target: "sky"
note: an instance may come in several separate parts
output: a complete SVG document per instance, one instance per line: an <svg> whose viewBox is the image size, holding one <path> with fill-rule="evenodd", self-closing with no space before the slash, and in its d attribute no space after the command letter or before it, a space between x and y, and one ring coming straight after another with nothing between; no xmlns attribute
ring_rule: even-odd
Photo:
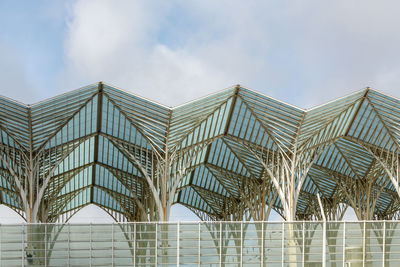
<svg viewBox="0 0 400 267"><path fill-rule="evenodd" d="M52 0L21 1L3 0L0 5L0 94L28 104L36 102L95 82L102 81L169 106L175 106L225 88L238 84L303 108L309 108L367 87L371 87L396 97L400 97L400 78L400 1L345 0L327 1L314 0L272 1L259 1L213 0L191 1L176 0L166 1L79 0L70 1Z"/></svg>

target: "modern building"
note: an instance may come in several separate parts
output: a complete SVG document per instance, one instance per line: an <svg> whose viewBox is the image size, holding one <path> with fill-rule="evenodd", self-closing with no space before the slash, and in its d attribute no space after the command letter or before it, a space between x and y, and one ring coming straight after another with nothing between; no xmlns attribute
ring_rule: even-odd
<svg viewBox="0 0 400 267"><path fill-rule="evenodd" d="M348 264L397 265L400 260L388 254L397 252L397 241L400 231L397 222L373 221L398 219L400 194L399 180L400 164L400 100L368 88L308 110L290 105L238 85L177 107L168 107L100 82L32 105L28 105L0 96L0 203L13 209L32 225L0 226L0 260L7 266L35 265L44 266L125 266L174 265L199 266L204 263L213 266L274 265L311 266L344 266ZM93 203L110 214L116 221L126 223L105 226L52 224L67 222L79 209ZM171 206L176 203L186 206L207 223L183 224L167 224ZM351 223L327 222L340 220L348 207L352 208L360 222ZM285 223L266 222L272 209L286 219ZM324 222L311 222L325 218Z"/></svg>
<svg viewBox="0 0 400 267"><path fill-rule="evenodd" d="M320 194L326 218L340 221L347 207L352 207L360 220L395 219L399 215L400 100L368 88L308 110L290 105L238 85L177 107L170 108L100 82L32 105L27 105L0 96L0 202L16 211L28 222L66 222L78 210L91 203L100 206L119 222L144 221L168 221L171 205L179 203L189 208L203 220L246 221L266 221L272 208L288 221L322 219L317 199Z"/></svg>

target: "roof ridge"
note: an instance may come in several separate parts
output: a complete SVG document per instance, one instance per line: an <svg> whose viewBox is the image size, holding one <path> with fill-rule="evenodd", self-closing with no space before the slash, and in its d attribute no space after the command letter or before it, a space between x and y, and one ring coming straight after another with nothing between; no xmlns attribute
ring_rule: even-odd
<svg viewBox="0 0 400 267"><path fill-rule="evenodd" d="M205 95L175 106L169 106L150 99L137 94L107 83L101 81L94 83L72 90L57 95L37 102L32 104L27 104L22 102L0 94L0 98L2 98L9 101L24 107L29 108L33 107L70 94L76 92L86 89L90 87L97 86L97 84L102 83L112 88L142 99L159 106L171 110L173 110L207 98L233 89L239 87L243 89L247 90L257 95L262 96L268 98L306 113L308 112L343 99L350 97L361 92L370 91L376 92L385 96L393 99L400 102L400 97L395 97L387 93L368 87L363 88L321 104L314 106L310 108L302 108L298 106L291 104L268 95L264 93L256 91L245 86L239 84L222 89L215 92L209 93Z"/></svg>
<svg viewBox="0 0 400 267"><path fill-rule="evenodd" d="M315 109L322 107L326 105L328 105L341 100L360 93L363 92L370 90L369 86L352 92L340 97L338 97L334 99L329 101L315 106L310 108L306 108L305 111L308 112Z"/></svg>

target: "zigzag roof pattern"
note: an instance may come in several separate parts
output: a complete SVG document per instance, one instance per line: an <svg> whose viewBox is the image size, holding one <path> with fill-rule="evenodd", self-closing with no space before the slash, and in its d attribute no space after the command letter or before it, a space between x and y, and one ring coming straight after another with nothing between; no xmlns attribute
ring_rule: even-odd
<svg viewBox="0 0 400 267"><path fill-rule="evenodd" d="M300 191L296 205L297 218L309 218L318 214L314 206L317 194L321 195L327 205L346 204L357 210L372 209L371 218L387 218L399 212L399 196L400 100L368 88L308 110L296 107L238 85L176 107L168 107L103 83L97 83L29 106L0 96L0 202L14 209L27 219L27 209L37 197L38 206L44 206L40 221L54 221L64 214L72 214L89 203L97 204L115 217L120 215L130 220L140 220L139 211L147 213L151 210L148 206L154 195L146 175L154 175L156 158L196 149L200 150L188 162L173 198L175 203L180 203L210 219L225 219L237 211L237 207L244 205L244 210L250 210L255 202L269 203L283 217L285 198L280 192L282 185L273 180L271 171L284 161L290 164L292 155L298 155L297 163L312 161L309 169L297 172L292 179ZM265 189L268 183L270 188L261 195L255 194L252 200L246 199L255 185ZM31 190L39 192L30 201Z"/></svg>

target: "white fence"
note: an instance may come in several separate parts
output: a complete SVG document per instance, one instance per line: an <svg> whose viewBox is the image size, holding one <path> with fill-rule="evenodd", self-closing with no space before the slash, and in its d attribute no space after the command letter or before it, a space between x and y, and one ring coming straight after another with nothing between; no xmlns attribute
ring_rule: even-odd
<svg viewBox="0 0 400 267"><path fill-rule="evenodd" d="M400 266L400 221L330 222L306 222L232 222L158 223L98 224L44 224L0 225L0 266L147 266L323 266Z"/></svg>

